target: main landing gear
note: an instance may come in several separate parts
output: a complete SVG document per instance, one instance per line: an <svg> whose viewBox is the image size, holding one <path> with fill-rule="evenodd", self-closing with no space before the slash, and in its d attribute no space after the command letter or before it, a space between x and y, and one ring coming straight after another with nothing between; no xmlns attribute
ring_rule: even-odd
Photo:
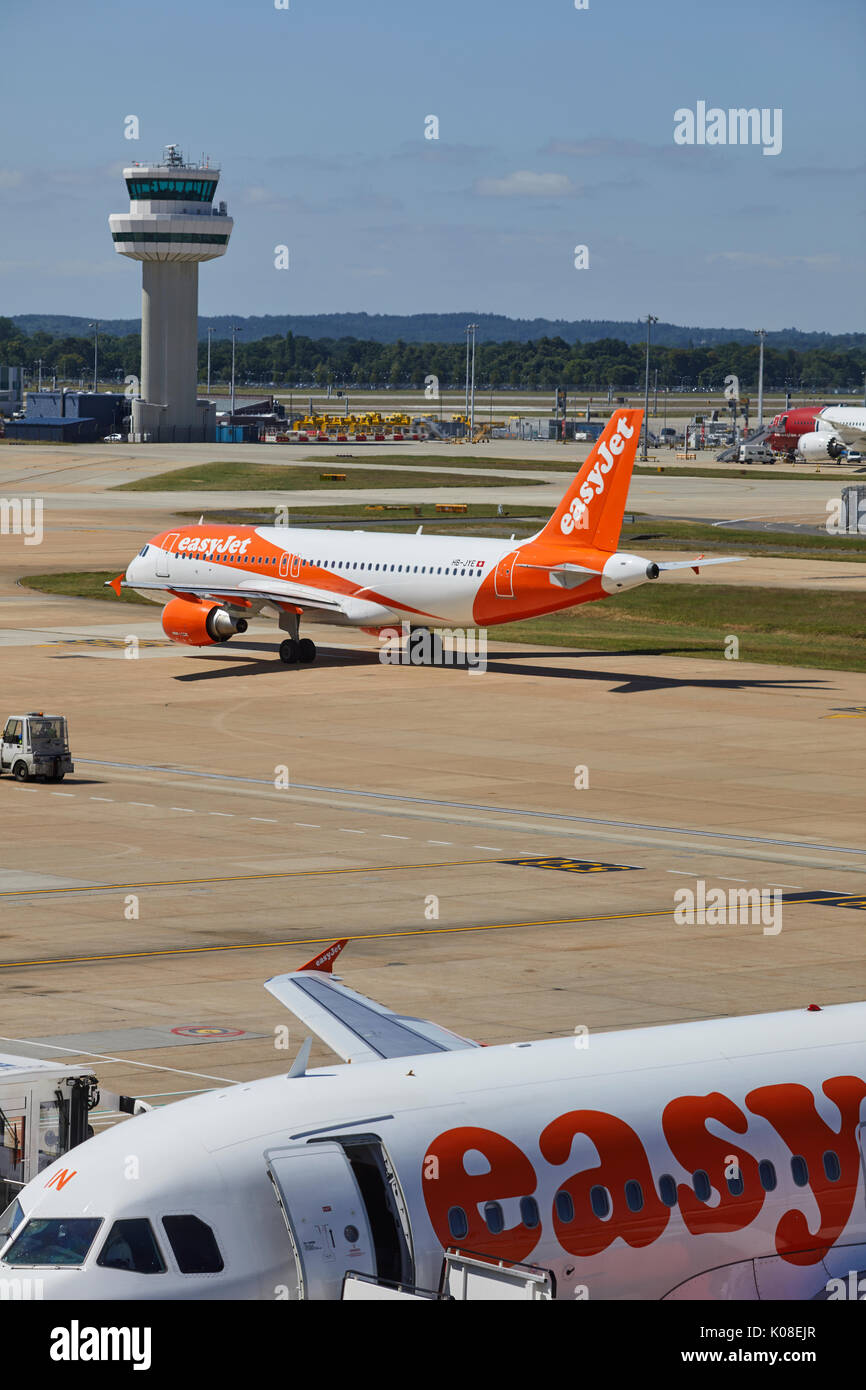
<svg viewBox="0 0 866 1390"><path fill-rule="evenodd" d="M282 662L286 664L308 664L315 661L317 654L317 648L311 639L296 639L290 638L281 642L279 649L279 655Z"/></svg>

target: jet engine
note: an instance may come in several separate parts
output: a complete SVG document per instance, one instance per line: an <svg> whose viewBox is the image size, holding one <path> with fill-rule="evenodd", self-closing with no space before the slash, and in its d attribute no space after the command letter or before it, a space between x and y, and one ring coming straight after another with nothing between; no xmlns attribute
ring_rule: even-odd
<svg viewBox="0 0 866 1390"><path fill-rule="evenodd" d="M171 641L193 646L205 646L224 642L237 633L244 633L248 626L245 619L233 617L225 608L189 599L175 598L164 607L161 620L164 632Z"/></svg>
<svg viewBox="0 0 866 1390"><path fill-rule="evenodd" d="M838 460L844 452L845 447L833 433L820 431L802 434L797 445L799 453L808 461L818 461L827 459Z"/></svg>

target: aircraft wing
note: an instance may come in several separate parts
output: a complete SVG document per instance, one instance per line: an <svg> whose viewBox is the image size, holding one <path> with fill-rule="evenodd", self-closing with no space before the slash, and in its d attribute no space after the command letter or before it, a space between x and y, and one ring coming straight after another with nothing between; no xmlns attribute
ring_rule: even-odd
<svg viewBox="0 0 866 1390"><path fill-rule="evenodd" d="M269 603L277 606L286 605L291 608L316 609L335 612L346 612L347 605L341 597L325 591L301 585L287 584L279 590L260 585L253 585L249 587L223 588L216 586L201 586L172 582L166 578L165 583L151 582L136 582L131 584L121 581L119 588L173 593L178 596L189 595L196 598L210 599L217 603L247 608L256 603ZM109 585L114 587L114 581L108 581Z"/></svg>
<svg viewBox="0 0 866 1390"><path fill-rule="evenodd" d="M365 1062L474 1048L480 1045L429 1021L397 1013L341 984L331 973L333 961L347 943L344 939L335 943L299 970L271 978L265 982L265 988L346 1062Z"/></svg>

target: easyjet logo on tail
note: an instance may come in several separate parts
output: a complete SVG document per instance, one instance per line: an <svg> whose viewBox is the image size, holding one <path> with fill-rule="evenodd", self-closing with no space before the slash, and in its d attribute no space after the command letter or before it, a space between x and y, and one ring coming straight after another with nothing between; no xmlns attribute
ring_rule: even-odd
<svg viewBox="0 0 866 1390"><path fill-rule="evenodd" d="M617 422L617 429L608 441L600 440L596 451L599 456L588 475L579 488L568 509L561 518L560 525L563 534L569 535L576 529L586 529L590 504L595 497L602 495L605 489L607 475L625 448L626 441L634 435L634 427L629 425L627 416L623 416Z"/></svg>

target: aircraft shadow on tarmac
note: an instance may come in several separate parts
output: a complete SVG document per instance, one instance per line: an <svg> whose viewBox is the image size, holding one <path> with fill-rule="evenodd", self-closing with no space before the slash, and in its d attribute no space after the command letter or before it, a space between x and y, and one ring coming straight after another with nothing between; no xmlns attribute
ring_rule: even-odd
<svg viewBox="0 0 866 1390"><path fill-rule="evenodd" d="M759 679L733 675L714 677L681 677L570 667L566 669L548 666L548 662L584 660L597 658L683 655L680 648L653 647L626 651L595 651L563 649L530 656L523 650L499 652L487 662L486 669L499 674L573 680L611 682L614 693L636 693L679 688L775 691L817 690L829 684L824 677L800 679ZM192 659L202 668L173 678L185 682L278 672L285 680L290 672L298 674L324 667L380 665L379 652L320 647L316 664L285 667L269 643L232 643L233 650L203 654ZM456 663L439 667L425 666L420 670L471 673L465 665ZM717 656L718 647L705 647L705 651ZM254 656L254 652L270 653L266 659Z"/></svg>

